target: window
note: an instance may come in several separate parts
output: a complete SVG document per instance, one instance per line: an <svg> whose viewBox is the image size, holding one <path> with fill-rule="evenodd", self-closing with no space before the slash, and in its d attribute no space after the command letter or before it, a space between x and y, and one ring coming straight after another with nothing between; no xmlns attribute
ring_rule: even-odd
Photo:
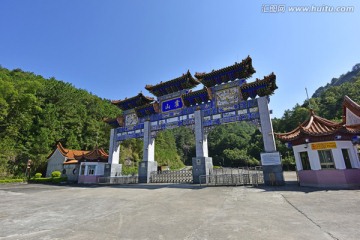
<svg viewBox="0 0 360 240"><path fill-rule="evenodd" d="M305 150L305 152L300 152L300 154L299 152L302 166L303 171L304 170L311 170L311 168L309 160L308 154Z"/></svg>
<svg viewBox="0 0 360 240"><path fill-rule="evenodd" d="M334 169L335 167L335 166L332 153L331 150L320 150L318 151L320 162L321 168L324 169Z"/></svg>
<svg viewBox="0 0 360 240"><path fill-rule="evenodd" d="M348 149L341 149L343 157L345 163L346 169L350 169L352 168L351 163L351 162Z"/></svg>
<svg viewBox="0 0 360 240"><path fill-rule="evenodd" d="M95 175L96 165L88 165L88 174L86 175Z"/></svg>

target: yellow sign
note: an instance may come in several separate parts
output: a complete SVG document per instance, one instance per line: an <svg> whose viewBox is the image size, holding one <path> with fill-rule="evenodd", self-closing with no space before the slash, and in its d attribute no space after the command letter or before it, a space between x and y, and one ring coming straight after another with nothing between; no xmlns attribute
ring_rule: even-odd
<svg viewBox="0 0 360 240"><path fill-rule="evenodd" d="M311 145L311 149L314 150L329 149L333 149L337 148L336 143L337 142L324 142L320 143L312 143Z"/></svg>

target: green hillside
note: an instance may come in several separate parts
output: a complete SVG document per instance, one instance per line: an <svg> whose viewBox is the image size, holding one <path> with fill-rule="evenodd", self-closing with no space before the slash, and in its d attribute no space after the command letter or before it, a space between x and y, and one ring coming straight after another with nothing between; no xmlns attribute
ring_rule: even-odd
<svg viewBox="0 0 360 240"><path fill-rule="evenodd" d="M97 145L106 149L108 148L109 134L110 128L101 119L106 116L114 117L121 112L108 101L93 95L84 90L77 89L70 84L52 78L46 79L39 75L17 69L11 71L0 67L0 175L24 173L26 160L33 159L36 171L44 171L46 167L46 158L53 149L57 141L61 141L67 148L78 149L91 149Z"/></svg>
<svg viewBox="0 0 360 240"><path fill-rule="evenodd" d="M330 83L322 87L319 87L314 93L312 97L315 98L317 98L321 96L321 94L331 87L335 86L339 86L344 83L349 82L354 82L360 75L360 62L353 67L351 71L347 72L346 74L342 74L339 78L333 78Z"/></svg>
<svg viewBox="0 0 360 240"><path fill-rule="evenodd" d="M314 110L316 114L329 120L342 121L342 105L344 96L347 95L353 100L358 103L360 103L360 64L358 64L353 67L352 71L342 75L338 78L333 78L331 82L324 87L321 87L315 91L314 96L308 100L310 101L305 100L302 105L298 104L296 105L290 110L286 110L280 119L273 119L274 131L277 132L287 132L292 130L309 117L309 111L310 107Z"/></svg>

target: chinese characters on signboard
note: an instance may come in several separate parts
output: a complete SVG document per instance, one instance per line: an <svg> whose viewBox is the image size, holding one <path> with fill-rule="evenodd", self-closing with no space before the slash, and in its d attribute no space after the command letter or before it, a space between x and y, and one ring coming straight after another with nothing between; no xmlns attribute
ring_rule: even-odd
<svg viewBox="0 0 360 240"><path fill-rule="evenodd" d="M183 103L181 98L177 98L173 99L162 102L162 112L166 112L174 110L181 109L183 107Z"/></svg>

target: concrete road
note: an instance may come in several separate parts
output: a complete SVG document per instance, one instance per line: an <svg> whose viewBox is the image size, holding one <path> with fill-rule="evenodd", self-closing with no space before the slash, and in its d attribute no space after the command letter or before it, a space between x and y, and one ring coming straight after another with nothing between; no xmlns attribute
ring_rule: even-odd
<svg viewBox="0 0 360 240"><path fill-rule="evenodd" d="M299 187L295 184L281 187L211 187L203 188L193 185L165 184L149 185L145 184L122 186L60 186L21 184L14 185L0 185L0 239L139 239L304 239L360 239L360 190L328 190Z"/></svg>

